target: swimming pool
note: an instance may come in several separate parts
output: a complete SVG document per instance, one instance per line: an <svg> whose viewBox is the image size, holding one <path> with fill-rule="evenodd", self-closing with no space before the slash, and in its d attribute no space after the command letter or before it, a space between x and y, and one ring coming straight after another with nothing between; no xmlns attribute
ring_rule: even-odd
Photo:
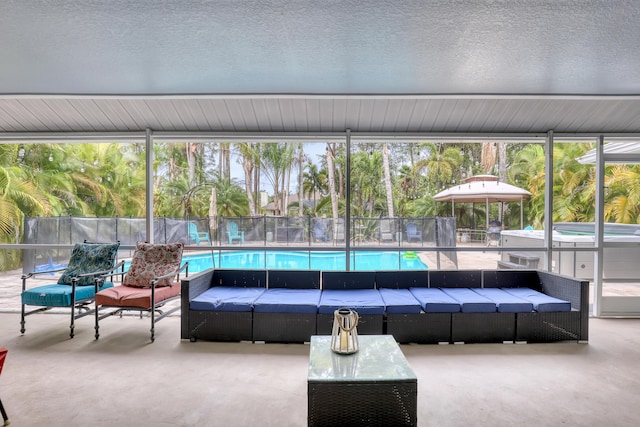
<svg viewBox="0 0 640 427"><path fill-rule="evenodd" d="M211 254L185 255L182 261L189 261L189 273L203 271L214 266L218 268L247 269L283 269L335 271L345 271L346 255L344 251L317 252L299 251L267 251L230 251ZM394 251L353 251L351 255L350 270L366 271L379 270L427 270L428 268L414 252Z"/></svg>

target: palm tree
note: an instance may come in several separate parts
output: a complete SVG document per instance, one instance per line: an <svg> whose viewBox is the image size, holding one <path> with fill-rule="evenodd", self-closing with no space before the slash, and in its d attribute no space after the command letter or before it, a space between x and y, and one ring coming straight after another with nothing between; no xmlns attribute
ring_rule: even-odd
<svg viewBox="0 0 640 427"><path fill-rule="evenodd" d="M2 144L0 148L0 242L7 243L20 243L25 216L49 215L51 208L46 196L37 186L26 171L30 167L24 163L24 147L14 145ZM17 267L20 263L21 251L14 251L6 250L0 252L0 270L5 270Z"/></svg>
<svg viewBox="0 0 640 427"><path fill-rule="evenodd" d="M245 178L244 182L245 184L245 190L249 204L249 215L254 216L256 215L256 205L253 192L254 188L253 180L254 176L254 169L256 164L259 163L259 159L258 154L254 148L254 143L237 143L236 147L240 154L241 158L241 162Z"/></svg>
<svg viewBox="0 0 640 427"><path fill-rule="evenodd" d="M219 180L215 183L216 193L217 214L221 216L245 216L249 213L248 200L245 192L235 180L229 180L224 178Z"/></svg>
<svg viewBox="0 0 640 427"><path fill-rule="evenodd" d="M380 199L383 192L383 161L381 153L376 151L369 153L361 151L353 154L352 161L351 182L353 189L352 200L355 199L352 205L356 215L362 215L366 213L370 216L374 216L374 211L376 207L376 202Z"/></svg>
<svg viewBox="0 0 640 427"><path fill-rule="evenodd" d="M545 155L543 146L539 144L530 144L517 153L514 160L507 173L508 179L510 183L528 190L532 195L528 203L528 221L536 228L542 228L545 209Z"/></svg>
<svg viewBox="0 0 640 427"><path fill-rule="evenodd" d="M274 206L276 215L280 215L283 208L279 194L284 194L286 172L291 167L293 156L293 151L290 144L282 143L268 143L262 148L260 160L263 172L272 185L274 190Z"/></svg>
<svg viewBox="0 0 640 427"><path fill-rule="evenodd" d="M455 177L460 173L460 166L464 162L459 149L452 147L447 148L441 152L440 146L430 143L423 143L420 148L426 149L428 153L428 158L420 160L416 162L415 167L417 172L421 172L426 169L426 176L430 185L432 185L437 192L443 184L447 184L453 182Z"/></svg>
<svg viewBox="0 0 640 427"><path fill-rule="evenodd" d="M307 171L303 173L303 191L304 195L315 199L318 194L322 196L327 194L327 187L328 183L327 178L327 170L325 169L320 170L317 164L309 163L305 166Z"/></svg>
<svg viewBox="0 0 640 427"><path fill-rule="evenodd" d="M553 221L592 221L595 216L595 184L595 177L591 175L595 169L590 165L581 164L575 159L591 148L591 144L565 143L554 145L554 181Z"/></svg>
<svg viewBox="0 0 640 427"><path fill-rule="evenodd" d="M326 153L328 176L329 192L331 200L331 208L332 214L333 224L337 224L339 216L338 203L338 196L336 192L335 169L335 162L336 150L335 143L327 142ZM337 236L337 227L333 227L334 233L334 240Z"/></svg>

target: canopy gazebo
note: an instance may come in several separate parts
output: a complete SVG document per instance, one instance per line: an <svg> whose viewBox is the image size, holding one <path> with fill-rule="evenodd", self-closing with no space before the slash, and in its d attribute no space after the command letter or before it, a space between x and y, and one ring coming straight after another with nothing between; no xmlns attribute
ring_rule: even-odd
<svg viewBox="0 0 640 427"><path fill-rule="evenodd" d="M452 206L452 215L455 216L455 203L486 203L486 224L489 225L489 203L500 202L520 202L520 224L522 229L523 223L523 203L524 199L530 197L531 193L526 190L498 181L498 176L488 175L477 175L466 179L463 183L454 186L442 191L434 196L435 202L451 202Z"/></svg>

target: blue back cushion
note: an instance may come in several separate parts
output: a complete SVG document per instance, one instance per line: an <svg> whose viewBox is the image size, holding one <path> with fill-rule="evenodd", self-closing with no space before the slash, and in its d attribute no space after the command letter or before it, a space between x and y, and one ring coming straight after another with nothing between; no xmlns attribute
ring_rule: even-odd
<svg viewBox="0 0 640 427"><path fill-rule="evenodd" d="M263 288L266 287L266 271L261 270L217 269L214 272L211 284L213 286L236 287L259 287Z"/></svg>
<svg viewBox="0 0 640 427"><path fill-rule="evenodd" d="M478 294L487 298L495 303L498 312L512 313L533 312L533 304L530 302L510 294L499 288L474 288L473 291Z"/></svg>
<svg viewBox="0 0 640 427"><path fill-rule="evenodd" d="M462 309L460 303L445 293L441 289L435 288L423 288L420 287L416 288L411 288L410 291L412 294L420 303L425 313L447 313L458 312Z"/></svg>
<svg viewBox="0 0 640 427"><path fill-rule="evenodd" d="M76 276L95 272L109 270L114 267L116 261L119 243L105 244L83 243L79 244L75 244L67 267L60 277L57 284L72 285L72 281ZM78 286L94 286L95 276L90 276L79 279L77 283Z"/></svg>
<svg viewBox="0 0 640 427"><path fill-rule="evenodd" d="M478 270L432 270L429 273L429 287L436 288L477 288L481 287L482 272Z"/></svg>
<svg viewBox="0 0 640 427"><path fill-rule="evenodd" d="M266 289L255 287L247 288L217 286L211 288L199 295L190 302L190 310L211 311L238 312L249 312L253 310L254 303L260 295L264 293Z"/></svg>
<svg viewBox="0 0 640 427"><path fill-rule="evenodd" d="M387 314L418 314L422 311L422 307L420 303L408 289L397 289L381 288L379 291L385 305Z"/></svg>
<svg viewBox="0 0 640 427"><path fill-rule="evenodd" d="M461 306L461 312L478 313L495 312L497 311L496 304L487 298L476 293L472 290L468 288L443 288L442 291L459 302Z"/></svg>
<svg viewBox="0 0 640 427"><path fill-rule="evenodd" d="M428 271L423 270L421 271L376 271L375 276L376 285L378 289L384 288L401 289L408 289L414 287L428 287Z"/></svg>
<svg viewBox="0 0 640 427"><path fill-rule="evenodd" d="M268 288L307 289L320 289L320 271L298 270L268 270Z"/></svg>
<svg viewBox="0 0 640 427"><path fill-rule="evenodd" d="M323 314L329 314L333 315L335 310L342 308L349 308L356 311L360 315L383 315L385 310L384 302L377 289L357 289L355 290L323 290L318 307L318 313Z"/></svg>
<svg viewBox="0 0 640 427"><path fill-rule="evenodd" d="M318 305L322 292L318 289L296 289L274 288L266 291L254 302L254 312L271 313L287 313L316 314L318 310Z"/></svg>
<svg viewBox="0 0 640 427"><path fill-rule="evenodd" d="M325 271L322 275L322 289L329 290L336 290L371 289L375 289L375 271L353 271L349 272L329 271Z"/></svg>
<svg viewBox="0 0 640 427"><path fill-rule="evenodd" d="M535 311L542 312L556 312L571 311L571 303L568 301L559 299L528 288L503 288L503 290L513 295L532 303Z"/></svg>
<svg viewBox="0 0 640 427"><path fill-rule="evenodd" d="M483 272L483 288L499 288L522 287L541 290L540 280L536 271L532 270L504 269L500 270L489 270Z"/></svg>

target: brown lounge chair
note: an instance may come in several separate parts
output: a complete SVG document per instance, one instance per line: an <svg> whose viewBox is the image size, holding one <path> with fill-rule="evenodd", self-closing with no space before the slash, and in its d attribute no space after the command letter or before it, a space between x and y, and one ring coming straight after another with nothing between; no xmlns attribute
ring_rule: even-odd
<svg viewBox="0 0 640 427"><path fill-rule="evenodd" d="M180 274L184 271L188 276L188 262L181 266L184 243L153 244L138 242L132 258L131 264L127 272L123 273L122 284L99 292L95 295L95 338L99 339L99 321L111 316L128 311L139 311L141 316L143 312L149 312L151 320L151 341L155 341L155 323L172 313L180 309L180 304L165 311L160 310L166 303L180 297ZM104 280L105 276L101 276L100 280Z"/></svg>

